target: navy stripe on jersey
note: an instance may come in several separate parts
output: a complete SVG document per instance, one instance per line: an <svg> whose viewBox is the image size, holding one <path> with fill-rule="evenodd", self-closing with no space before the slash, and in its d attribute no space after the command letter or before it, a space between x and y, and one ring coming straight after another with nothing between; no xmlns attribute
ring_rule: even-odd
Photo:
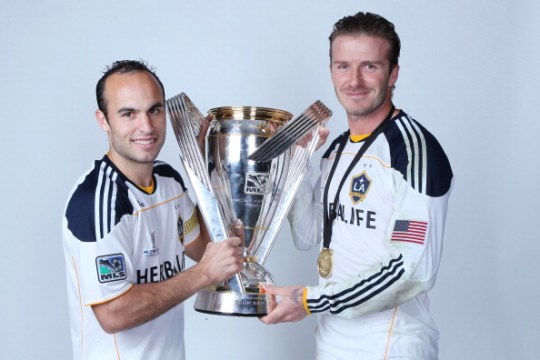
<svg viewBox="0 0 540 360"><path fill-rule="evenodd" d="M134 209L128 197L128 189L124 181L123 177L106 157L104 160L95 162L95 166L86 176L76 189L70 199L66 209L66 217L68 229L73 233L75 237L84 242L92 242L102 238L109 233L125 214L133 214Z"/></svg>
<svg viewBox="0 0 540 360"><path fill-rule="evenodd" d="M94 167L77 187L69 200L66 210L67 228L73 233L75 237L84 242L91 242L106 237L121 220L123 216L132 215L135 209L129 197L129 188L126 183L131 183L137 188L110 160L106 155L101 161L95 161ZM186 191L184 183L179 173L165 162L154 161L153 175L165 178L173 178L181 185L182 189ZM160 186L158 181L155 186Z"/></svg>
<svg viewBox="0 0 540 360"><path fill-rule="evenodd" d="M347 138L349 137L349 132L347 131L338 136L330 145L325 152L322 157L324 159L328 159L332 153L333 151L337 151L341 142L344 141L344 137Z"/></svg>
<svg viewBox="0 0 540 360"><path fill-rule="evenodd" d="M154 174L164 177L171 177L175 179L181 186L183 191L185 192L186 190L183 180L180 174L172 167L168 164L164 162L160 161L155 161L154 166Z"/></svg>
<svg viewBox="0 0 540 360"><path fill-rule="evenodd" d="M391 166L402 174L407 182L416 190L421 193L431 196L442 196L449 190L453 174L447 157L442 148L434 136L421 125L405 113L401 111L397 117L384 133L390 146Z"/></svg>
<svg viewBox="0 0 540 360"><path fill-rule="evenodd" d="M403 255L400 254L397 258L393 259L377 273L370 277L362 280L353 286L333 295L323 295L319 298L307 300L307 305L311 313L316 313L329 311L330 314L338 314L352 307L355 307L367 301L385 290L401 278L405 272L404 266Z"/></svg>

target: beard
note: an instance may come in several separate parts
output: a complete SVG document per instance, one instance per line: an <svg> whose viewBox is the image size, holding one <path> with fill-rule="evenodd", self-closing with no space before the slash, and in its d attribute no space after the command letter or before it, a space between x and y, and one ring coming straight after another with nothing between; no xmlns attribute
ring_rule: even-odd
<svg viewBox="0 0 540 360"><path fill-rule="evenodd" d="M364 117L374 112L382 106L385 102L389 93L389 86L384 86L383 88L379 88L377 92L369 92L374 95L360 101L354 99L350 99L347 95L348 92L353 92L360 89L354 88L346 88L339 90L335 89L338 99L348 115L354 118L357 117Z"/></svg>

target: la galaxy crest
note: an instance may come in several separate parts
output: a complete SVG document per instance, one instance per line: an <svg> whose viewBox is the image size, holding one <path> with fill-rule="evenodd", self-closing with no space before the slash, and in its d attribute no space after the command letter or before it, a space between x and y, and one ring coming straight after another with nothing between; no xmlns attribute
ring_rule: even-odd
<svg viewBox="0 0 540 360"><path fill-rule="evenodd" d="M351 200L353 204L357 204L365 199L369 191L372 184L372 180L367 175L365 171L360 174L356 175L351 178L351 182L349 195Z"/></svg>

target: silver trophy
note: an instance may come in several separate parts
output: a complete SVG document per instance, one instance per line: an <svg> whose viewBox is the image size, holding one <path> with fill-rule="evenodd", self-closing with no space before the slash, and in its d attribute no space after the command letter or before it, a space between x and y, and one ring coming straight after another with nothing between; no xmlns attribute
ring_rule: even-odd
<svg viewBox="0 0 540 360"><path fill-rule="evenodd" d="M189 178L202 215L213 242L219 242L230 236L238 236L243 239L244 269L226 282L205 288L198 293L195 304L196 311L215 314L243 316L259 316L267 314L270 300L258 287L261 282L274 283L271 275L263 266L289 210L295 195L308 169L311 156L319 139L318 130L331 116L331 111L318 100L295 119L289 112L271 108L248 106L231 106L214 108L208 111L209 117L205 118L186 95L183 93L167 100L167 111L180 148L180 157L185 171Z"/></svg>

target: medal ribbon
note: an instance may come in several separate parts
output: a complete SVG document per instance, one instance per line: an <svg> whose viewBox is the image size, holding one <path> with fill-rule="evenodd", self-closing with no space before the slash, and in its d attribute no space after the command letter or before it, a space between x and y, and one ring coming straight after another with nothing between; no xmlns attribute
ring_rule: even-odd
<svg viewBox="0 0 540 360"><path fill-rule="evenodd" d="M383 132L390 120L395 109L393 105L385 118L369 136L364 141L361 147L355 155L351 163L345 172L340 182L336 192L333 204L329 213L328 194L331 181L344 148L350 136L350 130L348 130L344 139L340 144L336 154L336 156L328 177L323 196L324 212L323 235L323 248L328 249L330 245L332 236L332 229L334 220L337 216L337 210L339 195L346 179L349 174L365 152L378 136L379 134Z"/></svg>

